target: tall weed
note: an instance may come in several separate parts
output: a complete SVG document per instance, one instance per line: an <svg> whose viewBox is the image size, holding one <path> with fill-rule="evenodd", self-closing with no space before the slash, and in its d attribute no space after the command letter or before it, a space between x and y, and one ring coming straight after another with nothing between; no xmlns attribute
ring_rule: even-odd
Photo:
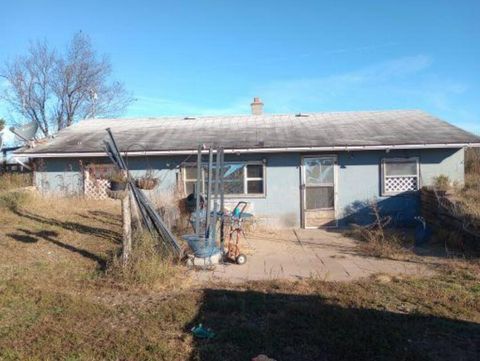
<svg viewBox="0 0 480 361"><path fill-rule="evenodd" d="M25 205L30 201L31 201L32 197L31 193L24 191L11 191L5 192L0 194L0 208L6 208L11 210L15 210Z"/></svg>
<svg viewBox="0 0 480 361"><path fill-rule="evenodd" d="M360 241L359 248L361 251L367 255L377 257L386 257L390 258L405 252L404 248L402 247L405 242L393 232L391 232L385 228L388 224L390 220L388 217L382 217L378 205L375 200L370 203L371 212L375 219L373 223L367 226L353 225L351 229L345 233L348 235Z"/></svg>
<svg viewBox="0 0 480 361"><path fill-rule="evenodd" d="M3 191L32 186L32 180L33 178L31 173L6 173L0 175L0 191Z"/></svg>
<svg viewBox="0 0 480 361"><path fill-rule="evenodd" d="M164 253L159 247L159 242L152 238L151 234L145 233L139 233L134 236L131 255L125 265L120 254L114 257L107 272L111 276L117 280L130 285L152 288L170 288L176 284L180 277L179 267L172 258Z"/></svg>

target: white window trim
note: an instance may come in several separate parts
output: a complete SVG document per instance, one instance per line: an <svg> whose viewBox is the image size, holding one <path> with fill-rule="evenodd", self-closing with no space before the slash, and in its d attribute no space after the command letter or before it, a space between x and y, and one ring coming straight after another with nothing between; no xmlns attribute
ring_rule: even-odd
<svg viewBox="0 0 480 361"><path fill-rule="evenodd" d="M262 161L232 161L230 162L225 162L225 165L234 164L243 164L243 177L244 187L245 193L233 194L224 194L225 198L231 199L240 198L266 198L266 164ZM248 187L248 181L254 181L256 180L261 180L263 186L262 193L247 193ZM248 177L247 166L249 165L261 165L262 167L263 177ZM196 179L190 178L186 179L186 167L196 167L196 163L184 163L181 170L182 172L183 185L185 193L187 193L186 185L187 181L196 181ZM204 168L202 168L202 179L201 181L202 193L204 193L205 187L205 183Z"/></svg>
<svg viewBox="0 0 480 361"><path fill-rule="evenodd" d="M420 161L419 157L405 157L403 158L399 157L394 158L382 158L381 163L381 184L382 196L389 196L396 195L404 193L409 193L418 191L421 187L420 182ZM386 182L384 181L388 178L398 178L401 177L415 177L417 181L417 189L410 191L386 191L385 186ZM387 161L390 162L401 162L416 161L416 174L395 176L386 176L386 165Z"/></svg>

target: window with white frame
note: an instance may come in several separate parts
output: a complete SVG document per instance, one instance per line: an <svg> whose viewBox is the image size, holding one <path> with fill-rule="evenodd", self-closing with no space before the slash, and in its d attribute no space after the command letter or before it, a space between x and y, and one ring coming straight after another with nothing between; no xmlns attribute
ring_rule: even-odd
<svg viewBox="0 0 480 361"><path fill-rule="evenodd" d="M384 158L382 161L382 193L385 195L392 195L404 192L415 191L419 189L419 159L415 157L411 158Z"/></svg>
<svg viewBox="0 0 480 361"><path fill-rule="evenodd" d="M265 193L265 171L263 162L236 162L228 163L226 162L224 166L224 191L226 196L263 196ZM183 168L184 187L186 194L194 193L197 177L197 168L195 164L186 164ZM200 185L202 194L206 192L208 185L208 170L204 165L201 171L202 175ZM215 168L214 166L212 177L213 181L215 178Z"/></svg>
<svg viewBox="0 0 480 361"><path fill-rule="evenodd" d="M197 171L197 170L196 166L186 166L182 169L183 175L184 187L186 194L189 194L194 193L196 185Z"/></svg>

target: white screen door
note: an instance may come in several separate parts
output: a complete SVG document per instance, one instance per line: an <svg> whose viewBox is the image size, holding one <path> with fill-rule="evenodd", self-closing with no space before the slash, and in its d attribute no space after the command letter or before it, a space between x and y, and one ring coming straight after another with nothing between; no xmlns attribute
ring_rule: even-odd
<svg viewBox="0 0 480 361"><path fill-rule="evenodd" d="M303 157L303 170L302 175L303 183L302 187L303 191L303 226L306 228L316 228L328 226L336 226L335 211L336 204L335 200L336 188L336 172L335 168L336 160L335 156L318 156L314 157Z"/></svg>

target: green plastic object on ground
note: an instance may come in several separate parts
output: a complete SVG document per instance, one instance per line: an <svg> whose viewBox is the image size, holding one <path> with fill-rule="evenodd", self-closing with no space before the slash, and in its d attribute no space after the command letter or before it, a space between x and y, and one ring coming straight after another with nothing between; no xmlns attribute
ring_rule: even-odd
<svg viewBox="0 0 480 361"><path fill-rule="evenodd" d="M208 328L204 328L202 324L197 325L199 326L194 326L191 330L192 333L198 338L206 339L210 339L214 337L216 335L215 334L212 330Z"/></svg>

